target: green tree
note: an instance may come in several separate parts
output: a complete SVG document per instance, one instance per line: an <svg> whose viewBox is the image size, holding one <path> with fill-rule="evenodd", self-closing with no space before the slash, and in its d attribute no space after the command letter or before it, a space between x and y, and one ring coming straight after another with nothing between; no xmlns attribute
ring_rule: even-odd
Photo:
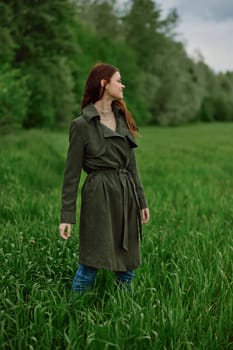
<svg viewBox="0 0 233 350"><path fill-rule="evenodd" d="M119 15L118 17L117 11L116 0L93 0L95 1L90 0L86 1L82 0L78 0L74 3L76 3L79 20L86 26L88 23L89 30L99 34L102 37L110 37L114 40L115 38L119 38L121 30L121 19Z"/></svg>
<svg viewBox="0 0 233 350"><path fill-rule="evenodd" d="M10 124L16 124L21 125L23 120L27 115L28 92L27 87L27 77L25 77L19 69L12 69L6 64L0 66L0 126L4 126Z"/></svg>
<svg viewBox="0 0 233 350"><path fill-rule="evenodd" d="M159 31L162 27L162 23L160 19L160 10L152 0L132 0L130 9L128 13L124 18L125 38L127 42L135 51L138 65L145 71L151 71L153 66L153 60L155 52L162 40L163 36Z"/></svg>
<svg viewBox="0 0 233 350"><path fill-rule="evenodd" d="M70 102L63 105L63 118L71 118L72 112L75 109L74 96L72 89L73 83L71 78L70 61L72 56L76 54L76 44L73 39L73 33L72 29L75 23L74 8L69 1L63 0L54 0L50 2L43 0L39 1L19 0L10 0L2 6L4 11L5 19L1 23L3 35L1 35L2 40L5 44L4 49L8 54L3 56L10 64L9 69L20 69L22 75L28 77L26 82L27 86L27 90L24 95L28 97L27 113L23 123L24 126L29 127L39 125L52 125L57 121L62 119L61 112L61 100ZM68 78L61 74L61 70L66 73Z"/></svg>

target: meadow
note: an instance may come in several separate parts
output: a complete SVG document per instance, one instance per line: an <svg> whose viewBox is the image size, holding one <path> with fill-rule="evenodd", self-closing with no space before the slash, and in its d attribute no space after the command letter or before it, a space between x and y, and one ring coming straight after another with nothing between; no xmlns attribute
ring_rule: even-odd
<svg viewBox="0 0 233 350"><path fill-rule="evenodd" d="M233 124L212 123L172 128L145 127L140 130L139 147L136 152L139 167L151 213L151 221L143 227L142 256L143 264L137 271L133 287L130 291L118 289L114 283L114 276L111 272L99 271L94 289L82 295L71 293L70 289L78 258L78 224L73 226L71 238L67 241L60 240L58 232L61 186L68 139L68 131L31 130L27 131L19 130L0 134L0 260L1 264L0 309L0 349L29 349L54 350L58 349L75 350L81 349L100 350L108 349L125 350L137 349L170 350L192 349L219 350L233 349L233 136Z"/></svg>

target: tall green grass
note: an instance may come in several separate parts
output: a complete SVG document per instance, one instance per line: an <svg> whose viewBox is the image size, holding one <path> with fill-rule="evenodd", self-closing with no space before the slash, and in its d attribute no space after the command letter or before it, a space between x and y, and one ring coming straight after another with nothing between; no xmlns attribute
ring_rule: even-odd
<svg viewBox="0 0 233 350"><path fill-rule="evenodd" d="M68 137L67 133L38 130L1 135L0 162L0 238L1 287L0 292L0 329L0 349L101 349L178 349L233 349L233 199L233 124L208 124L177 128L145 128L141 130L140 146L137 151L137 159L151 211L151 222L144 226L142 248L143 265L137 272L132 291L117 290L113 274L102 270L98 273L95 289L83 295L71 294L70 289L77 262L78 241L77 226L73 227L72 237L67 241L62 241L58 235L61 185Z"/></svg>

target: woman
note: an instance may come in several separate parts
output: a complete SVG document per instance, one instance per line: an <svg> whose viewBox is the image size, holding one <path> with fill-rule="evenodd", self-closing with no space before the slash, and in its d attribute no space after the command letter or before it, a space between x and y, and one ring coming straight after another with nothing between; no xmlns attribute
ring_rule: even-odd
<svg viewBox="0 0 233 350"><path fill-rule="evenodd" d="M78 186L82 168L87 174L82 190L79 232L79 265L74 278L72 287L73 291L82 292L93 286L98 268L116 272L116 280L122 285L129 285L135 274L134 270L141 264L140 253L141 224L147 223L149 219L149 211L136 165L134 150L137 146L134 138L137 134L137 128L134 120L123 102L123 86L119 70L111 65L99 63L92 68L87 80L82 102L82 112L80 116L72 121L70 129L69 146L63 183L62 196L61 223L59 227L60 235L65 240L70 237L71 227L76 221L76 203Z"/></svg>

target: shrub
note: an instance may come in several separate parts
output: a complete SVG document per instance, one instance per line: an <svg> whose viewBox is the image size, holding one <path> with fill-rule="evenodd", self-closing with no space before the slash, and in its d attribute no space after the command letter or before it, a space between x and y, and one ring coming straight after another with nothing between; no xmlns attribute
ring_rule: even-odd
<svg viewBox="0 0 233 350"><path fill-rule="evenodd" d="M22 75L21 69L14 69L7 65L5 65L0 68L0 124L1 126L13 124L13 123L20 124L27 114L28 100L28 96L29 96L27 88L27 77Z"/></svg>

